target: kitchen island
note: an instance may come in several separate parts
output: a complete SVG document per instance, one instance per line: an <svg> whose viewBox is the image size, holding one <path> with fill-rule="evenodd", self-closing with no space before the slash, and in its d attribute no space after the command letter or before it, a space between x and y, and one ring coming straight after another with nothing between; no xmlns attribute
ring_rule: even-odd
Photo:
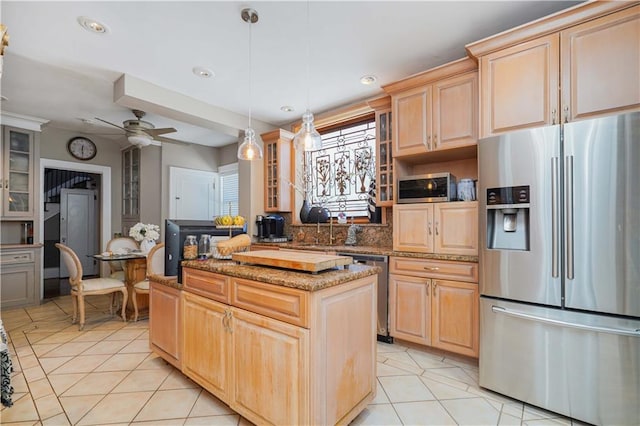
<svg viewBox="0 0 640 426"><path fill-rule="evenodd" d="M348 424L374 399L376 390L376 289L378 268L361 265L334 268L314 274L263 266L241 265L227 261L183 261L182 285L175 288L173 282L151 277L152 286L172 285L171 290L179 290L180 305L177 311L179 350L174 352L182 372L249 420L257 424L301 425L306 424ZM151 324L164 314L154 309L152 289Z"/></svg>

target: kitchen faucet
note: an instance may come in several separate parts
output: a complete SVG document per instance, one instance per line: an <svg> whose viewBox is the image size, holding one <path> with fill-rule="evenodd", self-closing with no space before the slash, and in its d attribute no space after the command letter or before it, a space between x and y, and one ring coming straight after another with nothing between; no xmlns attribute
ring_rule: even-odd
<svg viewBox="0 0 640 426"><path fill-rule="evenodd" d="M335 238L333 235L333 223L332 212L330 209L326 208L329 212L329 222L330 228L329 241L329 245L333 245ZM320 234L320 215L318 215L317 220L317 234ZM317 236L316 239L316 244L317 244L319 240Z"/></svg>

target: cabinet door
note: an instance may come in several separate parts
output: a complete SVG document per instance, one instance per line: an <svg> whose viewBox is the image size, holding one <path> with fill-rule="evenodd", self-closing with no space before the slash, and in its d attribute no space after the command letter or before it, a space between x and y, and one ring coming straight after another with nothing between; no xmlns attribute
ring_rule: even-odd
<svg viewBox="0 0 640 426"><path fill-rule="evenodd" d="M429 293L431 283L430 279L401 275L389 274L389 331L391 336L416 343L428 345L431 343L431 332L430 328L431 308Z"/></svg>
<svg viewBox="0 0 640 426"><path fill-rule="evenodd" d="M262 135L264 146L264 204L265 212L291 212L293 203L292 189L289 185L289 181L293 181L291 176L293 148L292 140L295 135L280 129Z"/></svg>
<svg viewBox="0 0 640 426"><path fill-rule="evenodd" d="M377 127L376 136L377 140L376 155L377 170L376 189L376 207L393 206L393 163L392 144L392 114L390 109L376 112L376 123Z"/></svg>
<svg viewBox="0 0 640 426"><path fill-rule="evenodd" d="M233 367L234 386L230 406L255 424L291 425L309 423L309 406L310 388L308 380L309 374L309 330L291 325L243 310L234 308L231 320L234 358Z"/></svg>
<svg viewBox="0 0 640 426"><path fill-rule="evenodd" d="M489 136L521 129L553 124L558 121L559 43L559 34L553 34L502 50L494 52L480 58L480 73L481 137Z"/></svg>
<svg viewBox="0 0 640 426"><path fill-rule="evenodd" d="M446 254L469 255L473 256L478 254L478 218L477 201L465 202L437 203L434 208L434 251L437 253Z"/></svg>
<svg viewBox="0 0 640 426"><path fill-rule="evenodd" d="M393 210L393 250L404 251L423 252L430 253L434 251L433 242L433 204L406 204L402 205L394 205Z"/></svg>
<svg viewBox="0 0 640 426"><path fill-rule="evenodd" d="M446 350L474 357L478 357L478 335L479 331L478 312L479 297L477 284L452 281L433 280L432 287L432 346Z"/></svg>
<svg viewBox="0 0 640 426"><path fill-rule="evenodd" d="M562 105L563 121L574 121L626 110L636 110L640 108L640 5L575 26L561 32Z"/></svg>
<svg viewBox="0 0 640 426"><path fill-rule="evenodd" d="M478 136L478 92L477 71L459 76L442 80L433 84L433 131L432 140L434 149L439 150L471 145L476 145Z"/></svg>
<svg viewBox="0 0 640 426"><path fill-rule="evenodd" d="M229 373L231 368L231 334L228 327L228 313L231 309L226 305L183 291L182 296L183 330L182 371L191 378L210 392L223 400L227 400L232 382L232 378Z"/></svg>
<svg viewBox="0 0 640 426"><path fill-rule="evenodd" d="M35 283L35 263L26 263L15 265L3 265L0 278L1 282L1 290L2 294L1 303L1 308L3 309L11 307L28 305L37 303Z"/></svg>
<svg viewBox="0 0 640 426"><path fill-rule="evenodd" d="M429 108L431 108L431 86L422 87L394 96L392 101L393 105L393 115L395 122L393 126L393 133L394 153L395 157L399 157L416 154L424 153L430 148L431 128L430 113Z"/></svg>
<svg viewBox="0 0 640 426"><path fill-rule="evenodd" d="M149 328L149 337L151 346L163 359L180 369L181 337L181 313L180 290L152 282L150 282L150 292L149 299L150 303Z"/></svg>
<svg viewBox="0 0 640 426"><path fill-rule="evenodd" d="M6 126L3 132L3 182L3 202L2 217L33 219L34 213L34 165L34 136L33 132Z"/></svg>

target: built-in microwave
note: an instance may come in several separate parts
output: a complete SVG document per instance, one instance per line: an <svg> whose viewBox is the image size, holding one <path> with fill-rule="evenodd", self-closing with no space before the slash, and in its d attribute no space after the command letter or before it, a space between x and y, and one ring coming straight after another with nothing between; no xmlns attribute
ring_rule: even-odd
<svg viewBox="0 0 640 426"><path fill-rule="evenodd" d="M456 177L450 173L434 173L432 174L426 174L402 177L398 179L398 186L397 203L442 202L456 200Z"/></svg>

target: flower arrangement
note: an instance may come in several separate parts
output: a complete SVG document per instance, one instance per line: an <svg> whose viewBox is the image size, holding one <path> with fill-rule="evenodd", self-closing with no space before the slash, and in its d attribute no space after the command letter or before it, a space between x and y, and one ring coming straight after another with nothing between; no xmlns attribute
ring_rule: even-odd
<svg viewBox="0 0 640 426"><path fill-rule="evenodd" d="M129 231L129 236L134 238L137 241L141 241L145 239L153 241L159 239L160 235L159 233L160 229L158 225L150 224L144 224L139 222L132 227Z"/></svg>

